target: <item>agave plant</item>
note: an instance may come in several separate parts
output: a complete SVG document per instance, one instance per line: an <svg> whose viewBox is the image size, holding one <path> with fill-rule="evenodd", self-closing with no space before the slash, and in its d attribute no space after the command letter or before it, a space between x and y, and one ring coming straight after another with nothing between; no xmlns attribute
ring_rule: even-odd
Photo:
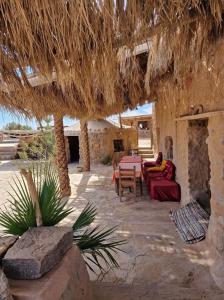
<svg viewBox="0 0 224 300"><path fill-rule="evenodd" d="M67 207L67 201L61 198L59 181L56 169L49 163L35 163L29 166L28 171L23 169L20 176L15 176L11 185L12 192L8 194L10 197L8 200L10 204L9 208L0 211L0 225L3 226L6 233L20 236L30 228L35 227L39 225L44 226L53 226L57 224L74 211L73 209ZM75 222L72 227L73 229L74 242L79 248L83 255L87 265L91 271L95 272L94 265L102 272L104 270L104 266L109 267L120 267L114 256L117 252L121 251L120 246L126 241L113 238L116 227L108 229L101 229L100 226L92 226L97 213L96 209L92 204L88 203ZM37 215L38 209L42 220L38 223ZM34 184L31 188L26 175L30 175L31 184ZM37 202L33 201L36 196Z"/></svg>

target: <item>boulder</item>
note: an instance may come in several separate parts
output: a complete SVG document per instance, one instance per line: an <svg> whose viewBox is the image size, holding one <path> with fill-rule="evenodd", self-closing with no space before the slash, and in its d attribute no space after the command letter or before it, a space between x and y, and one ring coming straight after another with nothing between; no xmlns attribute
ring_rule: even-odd
<svg viewBox="0 0 224 300"><path fill-rule="evenodd" d="M56 266L49 272L39 279L31 280L9 280L10 286L10 290L15 300L92 300L92 294L91 285L85 263L80 253L79 249L74 245L70 250L68 250L61 262Z"/></svg>
<svg viewBox="0 0 224 300"><path fill-rule="evenodd" d="M18 237L14 236L7 236L3 237L0 237L0 260L1 260L7 251L16 241Z"/></svg>
<svg viewBox="0 0 224 300"><path fill-rule="evenodd" d="M31 229L24 233L20 239L8 250L2 261L3 268L5 273L8 278L19 279L36 279L41 277L59 263L67 251L72 247L73 241L73 233L71 228L63 227L37 227Z"/></svg>
<svg viewBox="0 0 224 300"><path fill-rule="evenodd" d="M0 270L0 300L11 300L13 299L10 293L8 281L5 275L1 269Z"/></svg>

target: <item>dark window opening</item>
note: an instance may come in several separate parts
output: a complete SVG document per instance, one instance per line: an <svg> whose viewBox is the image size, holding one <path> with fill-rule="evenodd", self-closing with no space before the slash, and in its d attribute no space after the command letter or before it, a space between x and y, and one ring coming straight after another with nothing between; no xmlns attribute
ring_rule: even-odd
<svg viewBox="0 0 224 300"><path fill-rule="evenodd" d="M70 162L78 162L80 157L79 156L79 137L77 136L69 136L68 139L70 155Z"/></svg>
<svg viewBox="0 0 224 300"><path fill-rule="evenodd" d="M138 128L144 130L145 129L149 129L148 122L146 121L139 121L138 124Z"/></svg>
<svg viewBox="0 0 224 300"><path fill-rule="evenodd" d="M120 152L124 151L124 149L123 140L121 139L116 139L118 140L114 140L114 152Z"/></svg>

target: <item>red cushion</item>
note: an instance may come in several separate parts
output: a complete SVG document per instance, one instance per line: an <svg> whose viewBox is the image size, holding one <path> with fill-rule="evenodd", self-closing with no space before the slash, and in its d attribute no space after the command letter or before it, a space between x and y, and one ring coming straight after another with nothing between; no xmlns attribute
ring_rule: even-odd
<svg viewBox="0 0 224 300"><path fill-rule="evenodd" d="M148 189L150 194L151 199L155 199L161 201L177 201L179 202L181 197L180 190L180 186L175 181L171 181L166 179L160 180L155 179L149 181Z"/></svg>
<svg viewBox="0 0 224 300"><path fill-rule="evenodd" d="M176 168L174 164L169 160L168 160L166 164L166 170L167 174L165 176L167 180L175 180L175 172Z"/></svg>

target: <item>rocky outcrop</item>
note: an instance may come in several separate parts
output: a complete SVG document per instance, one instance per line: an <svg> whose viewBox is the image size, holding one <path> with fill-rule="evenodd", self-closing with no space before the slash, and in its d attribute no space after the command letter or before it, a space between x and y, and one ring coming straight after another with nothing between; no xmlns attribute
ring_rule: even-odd
<svg viewBox="0 0 224 300"><path fill-rule="evenodd" d="M74 246L69 250L68 250L61 262L45 275L42 278L30 281L31 280L10 280L10 287L13 297L17 300L75 300L91 300L92 298L91 285L84 260L83 259L78 248Z"/></svg>
<svg viewBox="0 0 224 300"><path fill-rule="evenodd" d="M22 237L10 248L3 259L3 265L4 271L7 277L15 279L36 279L41 277L52 269L52 268L59 263L67 251L72 247L73 239L73 234L71 228L59 227L36 227L38 228L33 228L24 233Z"/></svg>

